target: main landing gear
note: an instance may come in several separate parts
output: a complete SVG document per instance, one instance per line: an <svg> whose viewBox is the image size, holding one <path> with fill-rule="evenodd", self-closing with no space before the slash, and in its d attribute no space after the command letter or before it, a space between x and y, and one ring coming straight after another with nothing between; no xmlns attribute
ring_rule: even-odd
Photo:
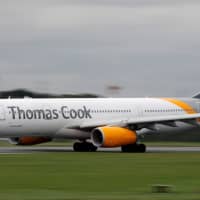
<svg viewBox="0 0 200 200"><path fill-rule="evenodd" d="M138 153L142 153L146 152L146 146L143 144L128 144L130 145L125 145L121 147L122 152L131 152Z"/></svg>
<svg viewBox="0 0 200 200"><path fill-rule="evenodd" d="M91 143L87 142L76 142L75 144L74 142L73 148L75 152L96 152L97 149L98 148Z"/></svg>
<svg viewBox="0 0 200 200"><path fill-rule="evenodd" d="M96 152L97 149L98 148L91 143L87 142L76 142L75 144L74 142L73 148L75 152ZM125 145L121 147L122 152L138 153L142 153L146 152L146 146L143 144L128 144L130 145Z"/></svg>

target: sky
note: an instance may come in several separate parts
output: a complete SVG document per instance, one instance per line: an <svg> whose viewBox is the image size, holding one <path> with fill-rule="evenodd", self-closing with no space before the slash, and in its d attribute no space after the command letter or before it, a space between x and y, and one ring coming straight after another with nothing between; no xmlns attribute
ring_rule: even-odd
<svg viewBox="0 0 200 200"><path fill-rule="evenodd" d="M27 0L0 0L0 90L23 88L41 92L64 93L92 93L109 96L127 97L168 96L190 96L200 91L200 0L194 0ZM114 85L122 87L121 91L113 93L105 88Z"/></svg>

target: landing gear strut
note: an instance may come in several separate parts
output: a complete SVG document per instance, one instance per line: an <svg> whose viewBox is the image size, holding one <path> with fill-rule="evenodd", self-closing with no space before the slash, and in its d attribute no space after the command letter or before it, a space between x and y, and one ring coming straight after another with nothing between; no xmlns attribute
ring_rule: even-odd
<svg viewBox="0 0 200 200"><path fill-rule="evenodd" d="M142 153L146 152L146 146L143 144L128 144L130 145L125 145L121 147L122 152L131 152L138 153Z"/></svg>
<svg viewBox="0 0 200 200"><path fill-rule="evenodd" d="M97 149L98 148L91 143L87 142L76 142L75 144L74 142L73 148L75 152L95 152Z"/></svg>

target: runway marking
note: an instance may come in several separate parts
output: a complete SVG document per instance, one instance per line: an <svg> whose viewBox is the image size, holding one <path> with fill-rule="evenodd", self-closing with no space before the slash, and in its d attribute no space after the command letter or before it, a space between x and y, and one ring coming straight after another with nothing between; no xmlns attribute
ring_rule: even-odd
<svg viewBox="0 0 200 200"><path fill-rule="evenodd" d="M73 152L73 148L71 147L0 147L0 154L20 154L39 153L52 153L57 152L59 153L66 152L64 153ZM171 152L169 153L178 152L199 152L200 154L200 147L147 147L147 153L166 153ZM119 153L121 152L121 148L99 148L97 152L102 153L100 152Z"/></svg>
<svg viewBox="0 0 200 200"><path fill-rule="evenodd" d="M8 153L10 152L6 152L4 153L0 153L0 155L12 155L25 154L30 154L32 153L26 152L12 152Z"/></svg>

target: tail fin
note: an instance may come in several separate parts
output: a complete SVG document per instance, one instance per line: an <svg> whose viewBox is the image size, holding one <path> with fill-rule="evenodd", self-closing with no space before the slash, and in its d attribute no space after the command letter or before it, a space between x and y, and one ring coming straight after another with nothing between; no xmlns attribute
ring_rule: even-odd
<svg viewBox="0 0 200 200"><path fill-rule="evenodd" d="M200 99L200 92L196 94L191 98L193 98Z"/></svg>

